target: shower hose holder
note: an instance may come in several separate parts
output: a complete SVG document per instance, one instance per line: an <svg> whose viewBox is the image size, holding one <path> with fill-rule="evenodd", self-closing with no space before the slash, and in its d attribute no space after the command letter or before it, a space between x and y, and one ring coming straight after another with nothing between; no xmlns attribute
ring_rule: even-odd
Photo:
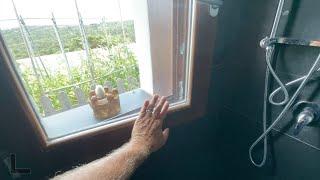
<svg viewBox="0 0 320 180"><path fill-rule="evenodd" d="M278 44L292 45L301 46L319 47L320 47L320 41L318 40L304 40L291 38L281 37L276 37L272 38L268 37L266 37L260 41L260 45L262 48L266 48L273 45Z"/></svg>

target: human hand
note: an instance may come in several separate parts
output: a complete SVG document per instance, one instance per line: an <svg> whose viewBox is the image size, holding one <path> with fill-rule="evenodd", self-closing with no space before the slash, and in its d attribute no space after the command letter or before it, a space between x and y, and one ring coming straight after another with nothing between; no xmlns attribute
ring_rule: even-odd
<svg viewBox="0 0 320 180"><path fill-rule="evenodd" d="M158 95L154 95L150 102L146 100L141 110L139 116L135 122L133 128L130 142L136 147L141 148L149 153L155 152L163 146L166 142L168 138L169 134L169 130L167 127L163 132L162 129L163 121L168 111L169 104L165 97L159 97Z"/></svg>

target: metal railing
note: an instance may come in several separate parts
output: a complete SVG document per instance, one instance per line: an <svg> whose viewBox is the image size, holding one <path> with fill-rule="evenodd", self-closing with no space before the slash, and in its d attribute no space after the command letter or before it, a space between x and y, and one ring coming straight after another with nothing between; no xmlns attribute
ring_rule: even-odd
<svg viewBox="0 0 320 180"><path fill-rule="evenodd" d="M15 20L18 22L20 30L23 40L25 46L32 65L33 72L38 82L41 92L45 92L44 91L42 83L40 79L43 79L43 74L36 69L43 69L47 77L50 78L50 76L41 58L40 54L37 54L37 47L33 41L29 30L25 20L51 20L53 29L54 29L55 35L59 44L60 50L66 64L69 78L74 83L69 63L64 49L64 45L61 39L59 32L59 28L55 17L53 11L51 17L52 18L38 18L40 17L32 18L24 18L19 13L16 7L14 0L12 1L13 8L17 19L5 19L6 21ZM87 33L85 29L82 16L78 6L77 0L74 0L78 21L79 28L82 40L83 48L85 52L86 58L85 63L88 68L91 76L91 80L94 84L95 80L94 65L91 58L90 47L87 36ZM120 0L117 0L119 11L123 38L125 39L125 31L123 23L121 5ZM36 60L37 58L40 62L40 66ZM73 19L71 18L58 18L61 19ZM94 19L92 18L85 18L88 19Z"/></svg>
<svg viewBox="0 0 320 180"><path fill-rule="evenodd" d="M109 73L103 76L97 77L95 74L95 69L93 61L89 43L83 19L97 19L95 18L83 18L79 9L78 6L77 0L74 0L78 21L79 31L81 36L83 48L85 54L84 65L88 68L90 76L89 80L82 81L80 82L76 82L72 74L68 57L65 50L64 43L62 40L57 22L57 20L72 20L75 18L56 18L53 12L50 18L39 18L35 17L29 18L24 18L18 11L15 4L14 0L12 0L12 3L16 17L16 19L4 19L0 21L17 21L19 26L20 33L30 61L32 67L32 71L36 79L38 85L41 92L40 102L43 108L44 114L46 116L54 114L61 111L54 108L48 94L53 93L58 93L58 98L62 107L62 110L67 110L76 107L71 104L66 92L65 93L66 89L73 88L76 97L78 101L78 105L82 105L88 103L84 92L80 87L81 84L89 83L92 85L96 84L96 81L106 77L116 72ZM71 84L53 89L45 90L44 87L45 86L41 80L44 80L46 78L51 78L46 66L44 63L40 53L39 52L35 42L32 38L30 31L27 24L24 20L50 20L54 31L54 35L58 42L60 53L67 68L66 68L69 80L70 80ZM131 77L127 77L126 79L117 79L117 88L120 93L125 92L124 85L125 80L128 83L135 84L139 81ZM120 0L117 0L119 9L121 26L122 34L124 42L126 38L126 34L123 20ZM111 82L106 81L104 85L110 87L111 87Z"/></svg>

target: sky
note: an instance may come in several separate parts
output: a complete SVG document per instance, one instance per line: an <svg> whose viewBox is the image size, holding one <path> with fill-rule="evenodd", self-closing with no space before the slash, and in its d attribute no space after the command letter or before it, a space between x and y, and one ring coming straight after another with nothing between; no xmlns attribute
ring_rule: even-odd
<svg viewBox="0 0 320 180"><path fill-rule="evenodd" d="M18 13L24 18L51 18L51 12L53 12L56 18L73 18L73 20L57 20L57 24L77 24L77 15L74 0L14 0L17 8ZM118 4L118 0L77 0L79 9L84 20L85 24L93 20L89 18L100 18L105 17L109 21L115 21L120 20L120 13ZM18 25L16 20L10 20L2 21L5 19L14 19L16 18L11 0L0 0L0 29L6 29L19 26ZM124 20L133 19L133 0L119 0L121 5L122 15ZM51 20L29 20L25 22L29 25L43 25L52 24Z"/></svg>

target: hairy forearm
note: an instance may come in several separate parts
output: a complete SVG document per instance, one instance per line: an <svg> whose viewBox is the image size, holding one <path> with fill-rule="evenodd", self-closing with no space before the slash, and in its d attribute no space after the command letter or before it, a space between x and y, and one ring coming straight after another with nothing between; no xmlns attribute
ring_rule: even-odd
<svg viewBox="0 0 320 180"><path fill-rule="evenodd" d="M76 180L94 179L92 180L99 179L112 180L117 179L121 180L128 179L135 169L148 157L149 153L144 149L140 149L139 145L135 145L134 143L129 142L124 145L120 148L108 155L102 158L85 165L77 168L73 170L67 172L61 175L54 177L54 179L62 180L67 179L78 179Z"/></svg>
<svg viewBox="0 0 320 180"><path fill-rule="evenodd" d="M169 129L162 130L163 124L163 120L168 111L169 105L165 97L161 97L160 100L158 95L154 95L150 101L145 101L136 120L132 130L130 142L124 145L112 153L100 159L55 177L54 179L72 179L83 180L90 179L121 180L128 179L136 168L148 157L151 152L154 152L161 148L167 141L169 134Z"/></svg>

